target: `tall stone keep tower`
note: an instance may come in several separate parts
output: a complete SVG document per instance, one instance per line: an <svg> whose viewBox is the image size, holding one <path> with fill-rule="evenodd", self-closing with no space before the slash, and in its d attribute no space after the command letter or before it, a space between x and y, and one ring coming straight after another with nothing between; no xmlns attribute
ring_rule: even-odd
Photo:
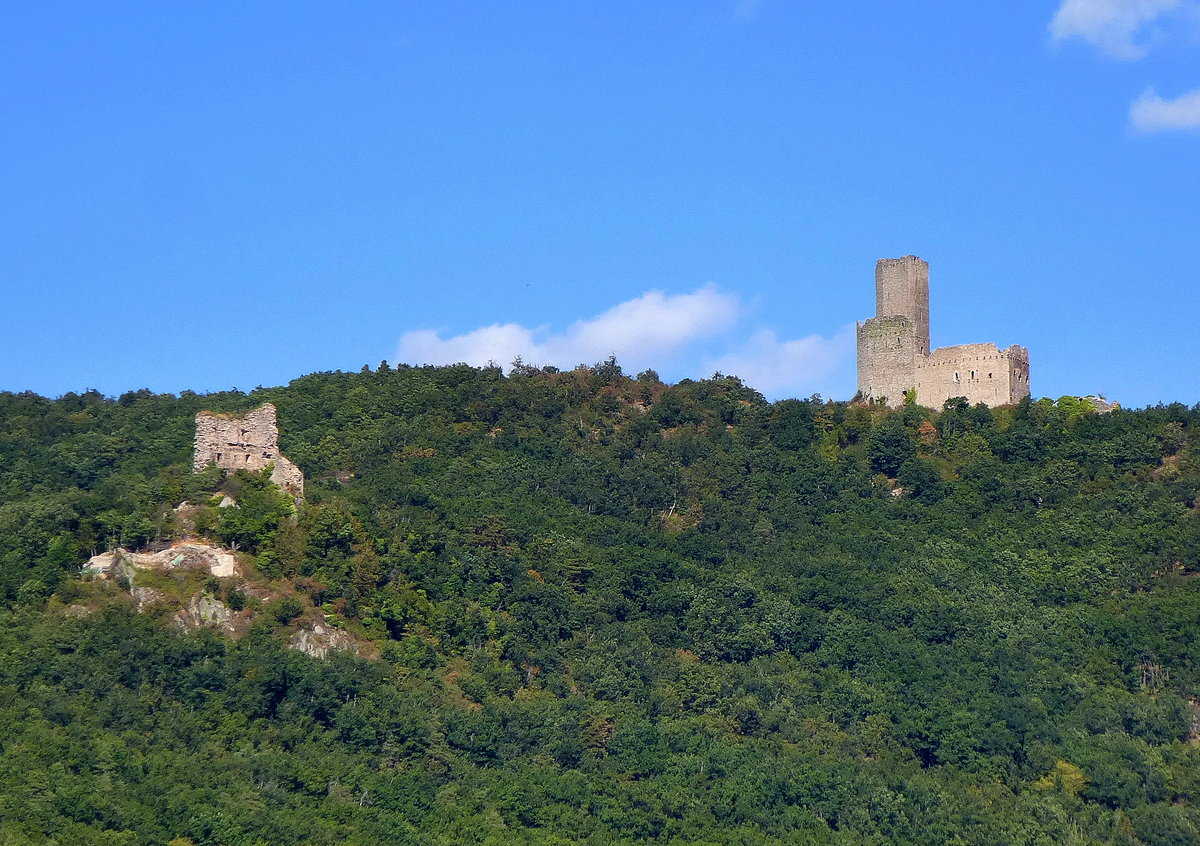
<svg viewBox="0 0 1200 846"><path fill-rule="evenodd" d="M928 355L930 350L929 285L929 267L927 262L913 254L896 259L881 259L877 261L875 272L876 296L876 316L903 316L911 322L916 355Z"/></svg>
<svg viewBox="0 0 1200 846"><path fill-rule="evenodd" d="M914 376L918 362L928 355L930 344L928 279L928 263L912 254L896 259L880 259L876 265L876 316L858 325L857 332L859 390L864 397L883 398L891 405L902 404L906 392L915 386Z"/></svg>

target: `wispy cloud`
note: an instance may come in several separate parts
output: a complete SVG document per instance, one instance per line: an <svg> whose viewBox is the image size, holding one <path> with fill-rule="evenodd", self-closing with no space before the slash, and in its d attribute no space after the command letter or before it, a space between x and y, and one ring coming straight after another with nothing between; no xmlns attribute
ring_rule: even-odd
<svg viewBox="0 0 1200 846"><path fill-rule="evenodd" d="M1051 35L1057 40L1080 38L1092 44L1109 55L1120 60L1133 61L1144 57L1148 50L1148 42L1153 40L1152 24L1163 15L1180 7L1183 0L1064 0L1049 24Z"/></svg>
<svg viewBox="0 0 1200 846"><path fill-rule="evenodd" d="M654 290L618 305L594 317L578 321L558 334L545 327L529 328L513 323L485 326L460 335L443 338L437 332L425 330L406 333L400 340L398 356L401 361L436 364L461 362L478 365L492 361L505 366L519 355L529 364L564 366L597 362L613 354L626 363L639 362L676 353L696 341L722 333L736 324L741 308L738 298L710 284L690 294L670 295Z"/></svg>
<svg viewBox="0 0 1200 846"><path fill-rule="evenodd" d="M478 366L493 362L505 367L519 356L528 364L564 367L598 362L612 355L630 372L651 368L693 377L706 377L717 371L742 377L746 383L770 396L822 394L838 396L852 392L853 375L846 375L855 350L852 326L829 339L818 335L792 340L780 339L774 330L745 327L749 311L736 295L708 285L686 294L671 295L654 290L556 332L547 327L530 328L517 323L494 324L447 337L433 330L408 331L400 338L396 360L413 364L446 364L462 362Z"/></svg>
<svg viewBox="0 0 1200 846"><path fill-rule="evenodd" d="M1190 32L1190 40L1194 45L1200 30L1200 0L1063 0L1049 25L1050 32L1056 40L1079 38L1092 44L1103 52L1119 60L1132 61L1143 58L1163 33L1156 25L1160 18L1170 17L1175 28ZM1150 87L1129 108L1129 128L1135 132L1147 134L1200 128L1200 89L1188 92L1173 100L1164 99Z"/></svg>
<svg viewBox="0 0 1200 846"><path fill-rule="evenodd" d="M780 340L772 329L764 329L756 332L740 347L711 362L707 369L741 377L743 381L766 394L775 396L786 395L806 396L816 393L837 397L852 380L845 372L855 353L855 328L850 324L830 338L815 335L793 340Z"/></svg>
<svg viewBox="0 0 1200 846"><path fill-rule="evenodd" d="M1189 130L1200 129L1200 87L1172 100L1164 99L1152 89L1148 89L1131 105L1129 118L1131 129L1144 133L1153 133L1178 130Z"/></svg>

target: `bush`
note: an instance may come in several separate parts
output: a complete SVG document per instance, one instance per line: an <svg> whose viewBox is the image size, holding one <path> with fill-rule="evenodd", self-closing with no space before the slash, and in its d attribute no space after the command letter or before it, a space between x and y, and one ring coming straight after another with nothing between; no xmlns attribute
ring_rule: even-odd
<svg viewBox="0 0 1200 846"><path fill-rule="evenodd" d="M304 609L301 603L293 597L289 596L281 599L271 604L268 613L273 618L281 625L285 625L301 615Z"/></svg>
<svg viewBox="0 0 1200 846"><path fill-rule="evenodd" d="M873 472L895 477L904 463L916 454L915 444L910 434L903 426L898 417L891 417L873 431L869 437L867 449L869 466Z"/></svg>

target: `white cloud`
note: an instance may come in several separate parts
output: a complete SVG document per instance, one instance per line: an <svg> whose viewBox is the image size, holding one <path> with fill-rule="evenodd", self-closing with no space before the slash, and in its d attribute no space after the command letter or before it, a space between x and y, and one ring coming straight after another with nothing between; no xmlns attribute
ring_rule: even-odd
<svg viewBox="0 0 1200 846"><path fill-rule="evenodd" d="M1148 49L1144 41L1145 29L1162 15L1179 7L1182 0L1064 0L1049 24L1050 33L1057 41L1077 37L1089 42L1115 58L1130 61L1144 57Z"/></svg>
<svg viewBox="0 0 1200 846"><path fill-rule="evenodd" d="M831 338L815 335L793 340L780 340L772 329L762 329L755 333L738 348L711 362L710 370L740 377L745 383L769 396L807 396L817 392L836 398L848 398L847 387L854 379L846 371L855 358L855 331L852 325L843 328Z"/></svg>
<svg viewBox="0 0 1200 846"><path fill-rule="evenodd" d="M702 338L715 336L734 327L742 308L736 295L724 293L711 283L690 294L668 295L656 290L618 305L593 318L581 320L556 335L545 327L531 329L514 323L496 324L445 339L431 330L410 331L400 338L397 359L412 363L444 364L463 362L477 366L493 361L505 367L519 355L529 364L568 367L581 363L594 363L613 355L626 366L652 366L654 357L670 357Z"/></svg>
<svg viewBox="0 0 1200 846"><path fill-rule="evenodd" d="M723 292L711 284L687 294L669 295L654 290L618 305L594 317L578 321L557 334L546 327L530 328L515 323L495 324L445 338L433 330L408 331L400 339L396 359L413 364L448 364L462 362L478 366L494 362L506 368L518 355L529 365L553 365L563 368L598 362L613 354L630 374L649 367L661 371L666 378L703 378L718 372L741 377L745 383L771 397L822 395L846 398L853 394L854 327L846 327L830 338L817 335L782 341L774 330L742 328L747 311L736 294Z"/></svg>
<svg viewBox="0 0 1200 846"><path fill-rule="evenodd" d="M1131 128L1139 132L1149 133L1200 128L1200 88L1184 94L1173 100L1167 100L1158 95L1153 89L1148 89L1131 105L1129 118Z"/></svg>

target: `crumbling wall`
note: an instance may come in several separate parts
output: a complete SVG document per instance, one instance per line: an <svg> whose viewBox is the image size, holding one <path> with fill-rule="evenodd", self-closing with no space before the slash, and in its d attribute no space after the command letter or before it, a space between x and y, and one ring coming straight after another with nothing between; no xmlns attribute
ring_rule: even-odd
<svg viewBox="0 0 1200 846"><path fill-rule="evenodd" d="M1030 382L1030 363L1028 349L1018 345L1010 345L1003 353L1009 362L1010 374L1010 390L1008 404L1016 403L1031 395Z"/></svg>
<svg viewBox="0 0 1200 846"><path fill-rule="evenodd" d="M211 463L226 470L233 471L239 469L257 471L273 464L272 481L282 489L297 496L302 495L304 479L300 469L280 453L278 447L278 430L275 405L267 403L242 415L225 414L213 412L199 412L196 417L196 430L194 446L194 470L198 472Z"/></svg>

